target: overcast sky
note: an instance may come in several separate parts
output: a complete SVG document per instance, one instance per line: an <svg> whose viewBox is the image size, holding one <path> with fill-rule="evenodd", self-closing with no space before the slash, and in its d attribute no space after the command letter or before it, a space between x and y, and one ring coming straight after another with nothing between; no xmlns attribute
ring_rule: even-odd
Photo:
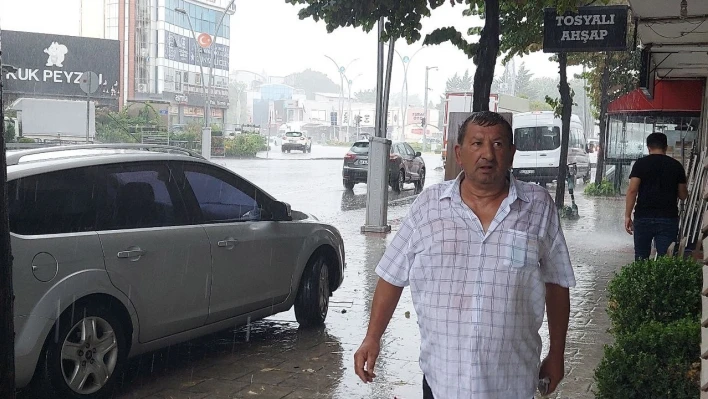
<svg viewBox="0 0 708 399"><path fill-rule="evenodd" d="M299 7L286 4L284 0L236 0L237 10L231 21L231 70L247 70L277 76L283 76L309 68L324 72L339 84L339 77L335 66L325 55L332 57L341 65L346 65L356 59L346 71L350 79L354 79L353 91L374 88L376 76L376 34L353 29L342 29L328 35L323 22L316 23L310 19L301 21L297 15ZM80 31L80 0L0 0L0 28L35 32L78 35ZM425 66L437 66L439 70L430 72L431 98L436 98L444 91L446 79L456 72L463 73L467 69L474 74L474 65L462 52L449 44L424 48L411 60L408 77L411 94L418 94L423 98ZM463 32L474 23L474 19L460 15L464 8L460 5L453 8L447 3L434 12L431 18L423 21L423 31L428 32L443 26L455 26ZM538 53L517 60L517 68L523 61L535 76L557 76L558 64L548 61L548 54ZM393 91L400 91L403 79L402 62L396 58L393 73ZM399 41L395 46L403 56L410 56L422 46L418 43L409 46L403 41ZM503 72L502 68L497 68L497 76ZM105 0L83 0L97 3ZM572 68L570 76L579 71Z"/></svg>

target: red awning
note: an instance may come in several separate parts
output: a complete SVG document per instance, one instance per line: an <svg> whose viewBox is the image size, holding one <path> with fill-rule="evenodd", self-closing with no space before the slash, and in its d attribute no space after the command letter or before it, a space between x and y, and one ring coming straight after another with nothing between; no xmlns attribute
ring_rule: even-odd
<svg viewBox="0 0 708 399"><path fill-rule="evenodd" d="M610 103L608 109L608 114L645 113L668 112L693 112L700 113L702 109L704 84L702 80L660 80L656 82L654 98L650 100L638 89L627 94Z"/></svg>

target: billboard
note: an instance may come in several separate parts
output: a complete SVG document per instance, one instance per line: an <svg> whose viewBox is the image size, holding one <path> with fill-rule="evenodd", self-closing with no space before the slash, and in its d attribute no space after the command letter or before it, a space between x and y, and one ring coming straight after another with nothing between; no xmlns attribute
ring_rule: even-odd
<svg viewBox="0 0 708 399"><path fill-rule="evenodd" d="M22 96L66 98L77 97L85 98L86 94L81 89L79 85L81 76L85 71L93 71L99 76L100 84L98 90L91 95L91 99L109 99L118 101L120 87L119 83L120 41L69 36L3 30L3 65L12 67L5 71L4 93Z"/></svg>
<svg viewBox="0 0 708 399"><path fill-rule="evenodd" d="M199 65L200 57L204 67L209 67L211 60L213 50L214 53L214 69L229 70L229 46L217 43L213 43L210 47L203 49L197 45L193 37L189 37L170 32L165 32L167 40L164 57L169 60L183 63L191 65ZM201 51L201 58L198 52Z"/></svg>
<svg viewBox="0 0 708 399"><path fill-rule="evenodd" d="M545 8L544 13L544 36L543 51L547 53L578 52L623 51L627 49L628 6L600 6L578 7L578 12L558 15L556 8Z"/></svg>

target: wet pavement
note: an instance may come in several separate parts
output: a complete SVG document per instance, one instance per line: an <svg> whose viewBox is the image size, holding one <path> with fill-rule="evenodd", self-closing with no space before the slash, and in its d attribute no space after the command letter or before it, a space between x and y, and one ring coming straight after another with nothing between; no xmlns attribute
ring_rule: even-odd
<svg viewBox="0 0 708 399"><path fill-rule="evenodd" d="M422 374L418 365L419 335L409 289L405 291L383 339L375 383L366 385L360 382L352 370L353 356L365 334L369 316L369 307L377 280L374 269L392 235L362 235L359 230L365 218L365 185L357 185L353 193L344 191L341 180L341 160L314 160L295 162L282 153L284 159L258 160L214 159L257 184L276 197L337 227L344 237L347 259L344 284L333 296L326 326L319 329L299 329L292 311L244 326L145 355L132 360L117 399L160 398L187 399L266 398L417 399L422 397L421 388ZM598 199L586 198L576 195L581 216L579 220L563 222L578 282L577 288L571 291L572 310L567 347L567 376L555 398L593 399L592 372L601 357L603 345L608 343L605 288L612 273L632 260L632 241L622 228L624 202L620 199ZM409 189L398 195L390 193L389 219L395 232L415 196L411 184ZM438 154L425 156L428 165L427 186L443 180ZM546 325L542 331L546 351L548 346Z"/></svg>

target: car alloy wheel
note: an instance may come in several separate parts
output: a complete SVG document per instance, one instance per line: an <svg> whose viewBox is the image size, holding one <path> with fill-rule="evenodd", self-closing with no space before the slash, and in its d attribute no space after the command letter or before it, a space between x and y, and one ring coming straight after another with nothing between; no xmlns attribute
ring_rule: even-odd
<svg viewBox="0 0 708 399"><path fill-rule="evenodd" d="M80 395L90 395L100 390L108 381L115 370L119 356L118 340L115 332L110 324L105 320L99 317L86 317L74 325L61 346L61 368L64 381L71 390Z"/></svg>

